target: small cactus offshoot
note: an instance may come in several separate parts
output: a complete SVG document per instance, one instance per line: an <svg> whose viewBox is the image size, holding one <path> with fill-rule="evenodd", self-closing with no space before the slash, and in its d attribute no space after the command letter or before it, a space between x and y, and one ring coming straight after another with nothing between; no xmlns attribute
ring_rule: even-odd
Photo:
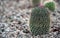
<svg viewBox="0 0 60 38"><path fill-rule="evenodd" d="M49 2L45 4L45 8L46 6L50 11L54 11L55 10L55 6L54 2Z"/></svg>

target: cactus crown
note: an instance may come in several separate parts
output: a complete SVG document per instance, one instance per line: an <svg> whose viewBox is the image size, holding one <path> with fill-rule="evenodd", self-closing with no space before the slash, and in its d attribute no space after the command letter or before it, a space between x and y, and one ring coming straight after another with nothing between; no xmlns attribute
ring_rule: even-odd
<svg viewBox="0 0 60 38"><path fill-rule="evenodd" d="M31 14L30 23L30 28L33 35L42 35L48 33L49 31L50 20L48 11L44 8L37 7L33 9Z"/></svg>

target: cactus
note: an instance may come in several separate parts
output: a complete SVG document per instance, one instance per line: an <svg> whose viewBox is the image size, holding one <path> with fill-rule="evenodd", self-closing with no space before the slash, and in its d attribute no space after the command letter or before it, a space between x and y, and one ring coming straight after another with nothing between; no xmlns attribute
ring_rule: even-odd
<svg viewBox="0 0 60 38"><path fill-rule="evenodd" d="M55 10L55 6L54 2L49 2L45 4L45 8L46 6L50 11L54 11Z"/></svg>
<svg viewBox="0 0 60 38"><path fill-rule="evenodd" d="M46 7L41 8L39 7L35 7L32 11L30 19L30 23L29 26L30 24L30 29L33 35L38 36L36 35L40 35L47 34L49 31L50 20L48 11L46 11L48 10L44 8Z"/></svg>
<svg viewBox="0 0 60 38"><path fill-rule="evenodd" d="M40 0L32 0L33 6L37 6L39 4Z"/></svg>

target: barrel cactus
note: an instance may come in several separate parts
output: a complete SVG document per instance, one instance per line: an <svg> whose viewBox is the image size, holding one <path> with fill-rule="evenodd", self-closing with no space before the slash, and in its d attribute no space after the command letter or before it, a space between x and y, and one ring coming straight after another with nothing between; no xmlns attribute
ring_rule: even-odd
<svg viewBox="0 0 60 38"><path fill-rule="evenodd" d="M37 6L40 2L40 0L32 0L33 6Z"/></svg>
<svg viewBox="0 0 60 38"><path fill-rule="evenodd" d="M54 11L55 9L55 3L53 2L49 2L45 4L45 8L46 6L50 11Z"/></svg>
<svg viewBox="0 0 60 38"><path fill-rule="evenodd" d="M35 7L32 11L30 19L30 23L29 26L30 24L30 29L32 33L32 35L36 35L34 36L46 34L50 31L49 30L50 20L48 11L47 10L45 7L39 8L41 7Z"/></svg>

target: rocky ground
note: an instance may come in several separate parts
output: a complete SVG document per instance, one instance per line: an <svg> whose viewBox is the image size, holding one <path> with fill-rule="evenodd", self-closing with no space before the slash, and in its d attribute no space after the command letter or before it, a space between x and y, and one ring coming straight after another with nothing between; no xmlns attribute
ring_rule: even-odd
<svg viewBox="0 0 60 38"><path fill-rule="evenodd" d="M29 0L0 0L0 38L32 38L32 36L31 33L29 32L30 28L29 28L29 18L30 18L31 10L32 10L32 8L29 8L29 6L31 5L31 2ZM57 7L55 12L51 12L50 17L51 17L51 29L53 29L49 34L43 35L43 38L60 38L60 9L59 9L60 7L58 6L58 4L57 5L58 8ZM36 37L36 38L38 38ZM28 31L28 32L27 31Z"/></svg>

